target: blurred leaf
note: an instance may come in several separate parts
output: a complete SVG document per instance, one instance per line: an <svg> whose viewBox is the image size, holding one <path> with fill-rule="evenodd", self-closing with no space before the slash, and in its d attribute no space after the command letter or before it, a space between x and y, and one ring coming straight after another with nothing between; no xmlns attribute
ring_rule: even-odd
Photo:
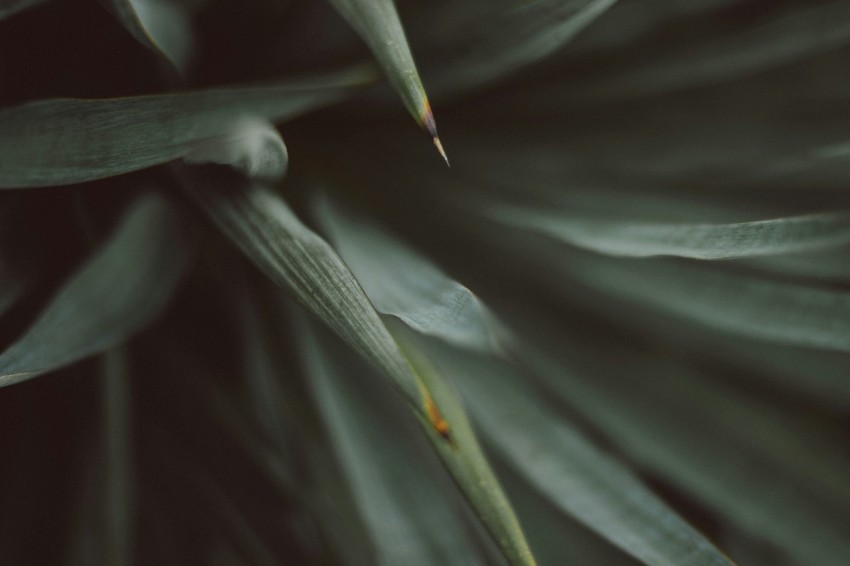
<svg viewBox="0 0 850 566"><path fill-rule="evenodd" d="M422 42L424 50L431 46L433 51L428 53L433 67L428 77L434 91L456 92L475 87L503 78L512 72L534 63L556 51L615 4L616 0L535 0L519 3L511 1L496 2L490 0L481 2L449 2L441 9L428 5L428 20L416 36Z"/></svg>
<svg viewBox="0 0 850 566"><path fill-rule="evenodd" d="M376 310L383 315L396 317L418 332L434 336L458 345L484 351L491 351L496 345L492 326L497 324L486 308L470 290L448 277L426 259L391 235L380 230L370 218L355 215L324 195L316 199L314 209L332 244L349 267Z"/></svg>
<svg viewBox="0 0 850 566"><path fill-rule="evenodd" d="M408 111L433 139L442 156L446 157L438 138L434 118L400 21L393 0L328 0L349 23L368 45L402 100Z"/></svg>
<svg viewBox="0 0 850 566"><path fill-rule="evenodd" d="M191 55L193 39L191 23L183 7L177 1L169 0L102 0L105 5L113 11L125 28L143 45L170 63L181 75L185 74Z"/></svg>
<svg viewBox="0 0 850 566"><path fill-rule="evenodd" d="M353 86L364 81L368 75L361 69L303 82L290 82L277 85L223 89L110 99L58 99L32 102L16 107L0 110L0 188L29 187L67 184L108 177L164 163L184 157L200 144L208 144L221 135L230 136L234 127L247 117L279 122L342 98Z"/></svg>
<svg viewBox="0 0 850 566"><path fill-rule="evenodd" d="M532 337L522 340L515 352L561 400L607 434L620 450L650 469L662 475L753 534L767 539L804 563L841 565L850 551L850 488L845 481L850 469L850 458L841 437L811 425L808 421L779 411L715 382L703 379L681 366L635 350L619 349L610 341L592 343L588 335L577 340L553 334L546 339L547 351L530 343L547 332L535 320ZM551 347L564 354L553 357ZM528 323L522 327L527 331L533 328ZM575 344L564 352L565 344Z"/></svg>
<svg viewBox="0 0 850 566"><path fill-rule="evenodd" d="M186 163L213 163L233 166L249 178L272 180L281 179L285 175L288 164L288 152L279 132L268 122L255 118L244 118L232 123L229 130L214 138L200 142L191 149L184 159Z"/></svg>
<svg viewBox="0 0 850 566"><path fill-rule="evenodd" d="M48 0L0 0L0 21L28 8L34 7L47 1Z"/></svg>
<svg viewBox="0 0 850 566"><path fill-rule="evenodd" d="M647 564L658 565L703 564L731 564L726 558L651 492L630 472L612 458L595 448L592 443L554 414L522 384L522 378L505 367L480 357L461 354L443 347L435 358L459 383L489 445L494 446L505 462L557 507L574 517L623 550Z"/></svg>
<svg viewBox="0 0 850 566"><path fill-rule="evenodd" d="M10 385L75 362L119 344L144 327L160 313L173 293L190 260L190 246L176 210L162 197L147 195L136 202L110 240L88 260L56 294L31 327L13 344L0 355L0 386Z"/></svg>
<svg viewBox="0 0 850 566"><path fill-rule="evenodd" d="M663 255L702 259L718 259L794 253L850 244L850 213L827 213L730 224L691 224L615 221L578 215L567 210L539 209L508 205L494 205L486 213L488 217L515 227L544 234L565 243L607 255L634 257L646 257Z"/></svg>
<svg viewBox="0 0 850 566"><path fill-rule="evenodd" d="M482 563L475 553L449 493L441 493L442 484L437 482L429 463L416 448L420 447L409 434L419 432L405 427L398 415L381 408L382 398L355 386L355 375L368 370L344 361L346 356L322 339L309 321L301 316L297 332L312 391L327 426L345 476L376 551L375 563L417 565Z"/></svg>
<svg viewBox="0 0 850 566"><path fill-rule="evenodd" d="M649 58L647 63L605 78L589 89L580 89L581 94L589 96L624 95L630 96L662 93L671 90L694 87L717 82L727 82L827 51L840 49L850 43L850 6L842 2L827 2L819 5L791 4L789 8L777 9L778 14L759 25L749 25L734 33L726 27L718 26L720 37L712 36L699 42L691 42L683 49L667 50L667 54Z"/></svg>

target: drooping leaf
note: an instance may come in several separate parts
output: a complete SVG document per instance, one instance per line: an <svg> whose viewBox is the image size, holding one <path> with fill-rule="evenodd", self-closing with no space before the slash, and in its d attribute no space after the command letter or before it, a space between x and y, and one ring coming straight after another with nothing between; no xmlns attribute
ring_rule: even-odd
<svg viewBox="0 0 850 566"><path fill-rule="evenodd" d="M183 6L172 0L102 0L107 7L113 11L119 20L125 27L140 43L166 60L181 74L185 74L192 50L192 27Z"/></svg>
<svg viewBox="0 0 850 566"><path fill-rule="evenodd" d="M298 337L311 388L318 407L323 416L341 465L376 553L376 563L420 565L480 563L451 498L440 490L446 486L436 481L429 464L434 463L419 451L410 433L419 434L414 424L412 430L401 422L397 413L391 413L381 406L384 400L371 389L363 390L355 386L355 374L368 373L368 369L345 361L345 355L319 336L314 324L302 317L298 322Z"/></svg>
<svg viewBox="0 0 850 566"><path fill-rule="evenodd" d="M591 346L592 337L583 337L563 355L553 356L552 349L576 342L568 337L550 337L546 349L530 344L545 332L536 321L534 338L526 334L515 352L545 383L550 391L601 430L626 454L693 494L705 505L728 517L742 527L784 549L803 563L840 564L849 551L847 526L850 513L850 490L845 481L850 465L850 458L840 438L801 419L771 408L728 387L699 377L681 365L642 354L637 350L617 349L612 341Z"/></svg>
<svg viewBox="0 0 850 566"><path fill-rule="evenodd" d="M488 216L511 226L544 234L563 242L592 251L614 256L643 257L665 255L707 260L796 253L850 244L850 213L827 213L730 224L690 224L617 221L572 215L567 210L531 209L518 206L496 205L486 212Z"/></svg>
<svg viewBox="0 0 850 566"><path fill-rule="evenodd" d="M623 550L647 564L658 565L701 564L730 564L729 560L650 491L629 471L610 456L605 454L566 422L558 418L522 384L522 378L500 364L443 347L435 359L458 381L488 443L494 447L505 462L557 507L568 513Z"/></svg>
<svg viewBox="0 0 850 566"><path fill-rule="evenodd" d="M250 178L273 180L281 179L285 175L288 165L288 151L278 131L266 121L251 117L241 119L232 123L229 131L223 131L218 137L198 143L184 157L185 163L196 164L213 163L233 166Z"/></svg>
<svg viewBox="0 0 850 566"><path fill-rule="evenodd" d="M10 385L75 362L119 344L141 329L163 309L189 263L190 246L177 211L162 197L146 196L135 203L109 242L94 254L63 286L29 329L0 355L0 386Z"/></svg>
<svg viewBox="0 0 850 566"><path fill-rule="evenodd" d="M371 219L355 215L327 197L316 199L314 209L332 244L349 267L376 310L383 315L396 317L415 330L466 347L489 352L495 345L492 327L496 323L485 307L470 290L447 276L426 259L391 235L380 230Z"/></svg>
<svg viewBox="0 0 850 566"><path fill-rule="evenodd" d="M366 80L368 73L361 69L309 81L284 83L279 85L234 88L110 99L59 99L39 101L0 110L0 188L45 186L75 183L112 176L153 166L185 157L201 144L208 144L220 136L230 137L234 128L247 118L281 121L341 98L355 85Z"/></svg>
<svg viewBox="0 0 850 566"><path fill-rule="evenodd" d="M437 134L435 121L425 90L420 78L393 0L328 0L349 23L368 45L409 112L432 138L437 149L448 162Z"/></svg>

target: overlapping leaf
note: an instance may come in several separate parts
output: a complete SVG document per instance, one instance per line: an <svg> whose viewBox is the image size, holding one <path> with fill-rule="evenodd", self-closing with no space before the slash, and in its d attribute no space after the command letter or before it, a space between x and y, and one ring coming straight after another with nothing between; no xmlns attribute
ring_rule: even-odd
<svg viewBox="0 0 850 566"><path fill-rule="evenodd" d="M563 349L565 340L577 346L557 358L524 339L516 352L561 399L602 430L622 451L691 492L707 505L759 536L765 537L804 563L840 564L848 552L847 519L850 509L850 492L844 479L850 468L850 460L839 439L801 419L770 408L727 387L701 378L681 366L614 347L608 342L593 347L587 340L559 336L557 348ZM551 349L557 339L551 336L544 340ZM544 335L535 322L536 338Z"/></svg>
<svg viewBox="0 0 850 566"><path fill-rule="evenodd" d="M441 348L435 359L459 382L489 444L495 447L506 463L558 508L574 517L623 550L647 564L659 565L698 564L730 564L728 560L705 539L653 494L628 470L595 447L576 430L558 418L522 384L522 378L508 368L484 359Z"/></svg>
<svg viewBox="0 0 850 566"><path fill-rule="evenodd" d="M105 245L73 275L57 293L32 326L13 344L0 355L0 385L10 385L75 362L119 344L141 329L161 311L174 291L190 260L190 246L176 210L161 197L146 196L135 204L109 242Z"/></svg>
<svg viewBox="0 0 850 566"><path fill-rule="evenodd" d="M39 101L0 110L0 188L29 187L67 184L108 177L153 166L184 157L200 144L207 143L222 136L229 137L235 125L247 118L279 121L339 99L355 85L369 78L369 71L360 69L318 79L267 86L247 87L122 98L85 100L61 99Z"/></svg>
<svg viewBox="0 0 850 566"><path fill-rule="evenodd" d="M418 332L435 336L460 346L486 351L496 348L494 332L495 321L481 302L470 290L447 276L427 260L389 234L376 227L374 222L367 217L355 215L327 197L317 199L315 209L320 221L332 244L351 270L376 310L383 315L397 317Z"/></svg>
<svg viewBox="0 0 850 566"><path fill-rule="evenodd" d="M271 279L290 293L299 303L321 319L352 347L381 371L416 413L441 457L512 564L534 564L518 524L466 421L463 409L441 376L412 351L399 351L398 334L390 335L349 270L328 244L300 222L283 200L266 188L220 177L216 179L207 176L203 183L187 177L187 186L222 230ZM448 426L448 433L441 426Z"/></svg>

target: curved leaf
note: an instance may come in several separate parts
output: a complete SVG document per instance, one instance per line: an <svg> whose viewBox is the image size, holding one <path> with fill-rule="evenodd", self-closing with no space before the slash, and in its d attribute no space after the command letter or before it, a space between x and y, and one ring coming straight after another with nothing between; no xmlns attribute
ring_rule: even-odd
<svg viewBox="0 0 850 566"><path fill-rule="evenodd" d="M103 178L149 167L185 157L199 144L224 135L229 137L234 127L247 117L276 121L287 119L340 98L354 85L368 78L363 70L355 70L311 81L282 83L278 85L234 88L110 99L59 99L39 101L0 110L0 188L29 187L68 184Z"/></svg>
<svg viewBox="0 0 850 566"><path fill-rule="evenodd" d="M173 0L103 0L125 27L140 43L166 60L181 74L185 74L191 54L192 44L192 27L184 8Z"/></svg>
<svg viewBox="0 0 850 566"><path fill-rule="evenodd" d="M190 248L176 210L161 197L147 196L136 202L110 241L79 269L54 297L32 326L13 344L0 355L0 386L10 385L75 362L119 344L147 325L165 306L189 262Z"/></svg>
<svg viewBox="0 0 850 566"><path fill-rule="evenodd" d="M492 350L495 346L494 332L490 329L495 321L480 300L467 288L447 276L427 260L390 235L378 229L370 219L356 216L328 198L323 197L315 202L314 208L321 224L335 248L351 270L376 310L384 315L396 317L415 330L466 347L484 351Z"/></svg>
<svg viewBox="0 0 850 566"><path fill-rule="evenodd" d="M518 206L496 205L486 212L489 217L512 226L544 234L563 242L589 250L613 256L644 257L665 255L701 259L722 259L794 253L850 244L850 213L827 213L730 224L686 224L613 221L596 218L578 217L566 211L529 209Z"/></svg>

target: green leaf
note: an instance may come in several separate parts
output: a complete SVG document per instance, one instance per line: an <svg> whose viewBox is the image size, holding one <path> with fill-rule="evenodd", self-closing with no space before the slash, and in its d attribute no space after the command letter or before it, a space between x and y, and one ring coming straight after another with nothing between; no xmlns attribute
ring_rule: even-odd
<svg viewBox="0 0 850 566"><path fill-rule="evenodd" d="M190 59L193 39L191 23L184 7L174 0L101 0L112 11L127 30L143 45L170 63L181 75L185 74Z"/></svg>
<svg viewBox="0 0 850 566"><path fill-rule="evenodd" d="M490 0L476 3L447 3L442 11L429 5L428 24L417 35L425 46L433 45L432 51L427 53L433 66L428 77L434 91L454 92L480 86L505 77L512 72L537 62L556 51L615 4L617 0L536 0L520 3L509 1L495 2Z"/></svg>
<svg viewBox="0 0 850 566"><path fill-rule="evenodd" d="M368 45L403 102L408 111L432 138L441 155L446 159L446 155L438 138L433 114L415 64L393 0L328 0L348 22Z"/></svg>
<svg viewBox="0 0 850 566"><path fill-rule="evenodd" d="M821 5L793 5L759 25L749 25L732 33L727 27L721 27L717 34L722 36L710 36L707 41L689 43L684 49L668 50L668 55L649 58L647 63L613 75L582 94L598 96L625 94L629 96L663 93L667 91L729 81L777 67L830 50L838 50L850 43L850 6L841 2L831 2Z"/></svg>
<svg viewBox="0 0 850 566"><path fill-rule="evenodd" d="M328 244L298 220L283 200L269 190L256 183L248 185L219 175L193 179L186 175L187 188L202 205L225 234L272 280L287 291L303 306L323 321L357 352L379 369L411 407L449 469L462 487L484 522L512 564L533 564L533 560L514 516L479 449L456 398L439 376L421 360L410 360L415 353L399 350L398 331L391 336L347 267Z"/></svg>
<svg viewBox="0 0 850 566"><path fill-rule="evenodd" d="M826 213L738 223L718 224L698 224L615 221L579 215L566 210L540 209L511 205L494 205L485 214L496 221L519 228L543 234L562 242L603 254L629 257L674 256L709 260L796 253L850 244L850 213Z"/></svg>
<svg viewBox="0 0 850 566"><path fill-rule="evenodd" d="M136 202L110 240L85 263L57 293L32 326L13 344L0 355L0 386L10 385L75 362L119 344L144 327L160 313L173 293L190 260L190 248L177 211L161 197L147 196Z"/></svg>
<svg viewBox="0 0 850 566"><path fill-rule="evenodd" d="M730 564L729 560L650 491L629 471L614 459L594 447L593 443L556 415L523 384L523 379L505 366L479 356L473 356L442 347L434 359L458 381L489 445L493 446L506 463L558 508L571 515L620 548L645 563L654 565L707 564Z"/></svg>
<svg viewBox="0 0 850 566"><path fill-rule="evenodd" d="M850 551L850 490L846 482L850 461L840 431L814 427L808 417L798 418L734 390L709 376L701 377L684 366L634 348L620 348L614 342L585 335L572 337L553 333L538 342L547 344L546 350L531 343L546 332L537 319L521 328L531 332L517 346L516 353L561 400L602 431L620 450L651 470L665 477L753 534L766 538L806 564L841 564Z"/></svg>
<svg viewBox="0 0 850 566"><path fill-rule="evenodd" d="M12 16L21 11L34 7L47 1L48 0L3 0L0 4L0 21Z"/></svg>
<svg viewBox="0 0 850 566"><path fill-rule="evenodd" d="M388 324L402 351L420 379L423 387L430 394L434 408L439 406L439 417L449 424L450 442L433 427L434 415L424 416L418 415L425 430L435 449L491 534L509 563L513 565L532 565L536 563L512 508L478 443L459 395L449 381L444 371L421 345L418 335L406 325L390 319Z"/></svg>
<svg viewBox="0 0 850 566"><path fill-rule="evenodd" d="M438 482L429 464L434 463L415 441L421 439L412 420L413 429L405 426L404 415L389 411L385 404L396 400L382 397L358 376L369 378L369 368L364 368L320 336L313 323L302 317L299 321L297 334L313 395L323 416L345 476L376 553L375 562L382 564L430 565L435 564L469 564L479 562L458 511L449 493L440 492L446 485Z"/></svg>
<svg viewBox="0 0 850 566"><path fill-rule="evenodd" d="M476 296L467 288L447 276L429 261L391 235L376 227L376 223L368 218L355 215L327 197L316 198L314 210L330 241L352 272L375 308L381 315L396 317L415 330L467 348L489 351L495 347L494 319Z"/></svg>
<svg viewBox="0 0 850 566"><path fill-rule="evenodd" d="M153 166L185 157L196 148L221 136L227 136L247 118L281 121L342 98L353 86L367 79L367 73L361 69L341 73L320 79L266 86L246 87L109 99L54 99L27 103L21 106L0 110L0 188L29 187L67 184L108 177Z"/></svg>
<svg viewBox="0 0 850 566"><path fill-rule="evenodd" d="M279 132L268 122L255 118L242 118L230 124L228 131L224 131L217 137L197 143L183 159L188 164L211 163L229 165L239 170L249 178L276 180L284 177L288 166L288 152Z"/></svg>

